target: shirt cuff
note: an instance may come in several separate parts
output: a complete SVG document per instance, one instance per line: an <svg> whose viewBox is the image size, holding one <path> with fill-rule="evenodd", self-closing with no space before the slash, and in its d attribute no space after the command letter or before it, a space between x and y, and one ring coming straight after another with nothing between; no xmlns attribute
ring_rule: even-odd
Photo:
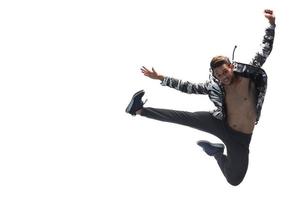
<svg viewBox="0 0 299 200"><path fill-rule="evenodd" d="M165 76L163 80L162 80L160 84L163 86L166 86L167 84L167 80L170 78Z"/></svg>
<svg viewBox="0 0 299 200"><path fill-rule="evenodd" d="M276 26L276 24L269 24L271 25L267 28L269 29L273 29L274 30Z"/></svg>

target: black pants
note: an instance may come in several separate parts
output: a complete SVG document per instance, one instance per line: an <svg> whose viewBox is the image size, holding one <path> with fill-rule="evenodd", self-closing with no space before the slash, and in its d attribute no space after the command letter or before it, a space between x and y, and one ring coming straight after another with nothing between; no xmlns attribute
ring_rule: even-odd
<svg viewBox="0 0 299 200"><path fill-rule="evenodd" d="M219 154L214 156L222 172L230 184L235 186L241 183L246 173L248 166L248 162L249 146L251 138L251 134L247 134L240 132L236 131L229 127L225 121L216 119L211 113L207 112L191 112L170 110L164 109L160 109L147 107L142 109L141 115L149 118L167 122L179 124L188 126L203 131L207 132L217 137L222 140L226 147L227 151L227 155Z"/></svg>

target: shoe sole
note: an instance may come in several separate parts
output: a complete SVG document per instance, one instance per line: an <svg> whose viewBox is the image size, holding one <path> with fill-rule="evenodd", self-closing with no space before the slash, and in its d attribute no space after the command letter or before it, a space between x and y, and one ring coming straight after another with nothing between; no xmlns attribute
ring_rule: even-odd
<svg viewBox="0 0 299 200"><path fill-rule="evenodd" d="M222 154L224 151L225 146L223 144L219 143L212 143L208 141L202 140L201 140L196 143L205 151L207 155L211 156L215 156L217 154L215 153L207 152L204 147L199 144L200 143L204 143L209 144L209 145L217 148L221 148L222 149L221 152Z"/></svg>
<svg viewBox="0 0 299 200"><path fill-rule="evenodd" d="M131 100L129 105L127 106L126 111L126 112L132 114L129 112L131 109L134 101L133 100L134 98L142 93L144 93L144 90L141 90L139 91L133 95L132 99Z"/></svg>
<svg viewBox="0 0 299 200"><path fill-rule="evenodd" d="M201 142L204 143L208 143L208 144L217 148L224 148L226 147L222 144L218 143L212 143L208 141L204 140L201 140L197 142L197 146L198 145L201 147L199 143Z"/></svg>

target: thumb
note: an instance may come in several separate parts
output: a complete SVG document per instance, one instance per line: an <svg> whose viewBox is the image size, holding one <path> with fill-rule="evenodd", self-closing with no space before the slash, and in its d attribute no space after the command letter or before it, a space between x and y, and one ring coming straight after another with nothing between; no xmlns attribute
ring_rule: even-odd
<svg viewBox="0 0 299 200"><path fill-rule="evenodd" d="M152 71L155 73L157 73L153 67L152 66Z"/></svg>

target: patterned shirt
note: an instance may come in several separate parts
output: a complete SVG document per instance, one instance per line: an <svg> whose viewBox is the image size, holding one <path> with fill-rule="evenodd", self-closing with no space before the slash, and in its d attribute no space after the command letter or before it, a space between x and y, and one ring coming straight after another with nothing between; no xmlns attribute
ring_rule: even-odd
<svg viewBox="0 0 299 200"><path fill-rule="evenodd" d="M255 56L249 64L246 64L237 62L233 62L234 68L234 73L239 76L243 77L248 78L255 83L256 101L256 110L257 114L256 125L259 120L264 99L266 93L267 85L267 75L265 71L261 68L267 58L270 54L272 50L275 32L275 25L271 25L266 28L264 37L263 38L260 51L257 52ZM161 83L162 86L167 86L178 90L185 93L192 94L207 94L216 107L216 109L211 112L214 117L221 120L225 120L226 118L225 96L225 92L223 87L211 73L209 80L203 83L193 83L169 77L164 77L164 79Z"/></svg>

